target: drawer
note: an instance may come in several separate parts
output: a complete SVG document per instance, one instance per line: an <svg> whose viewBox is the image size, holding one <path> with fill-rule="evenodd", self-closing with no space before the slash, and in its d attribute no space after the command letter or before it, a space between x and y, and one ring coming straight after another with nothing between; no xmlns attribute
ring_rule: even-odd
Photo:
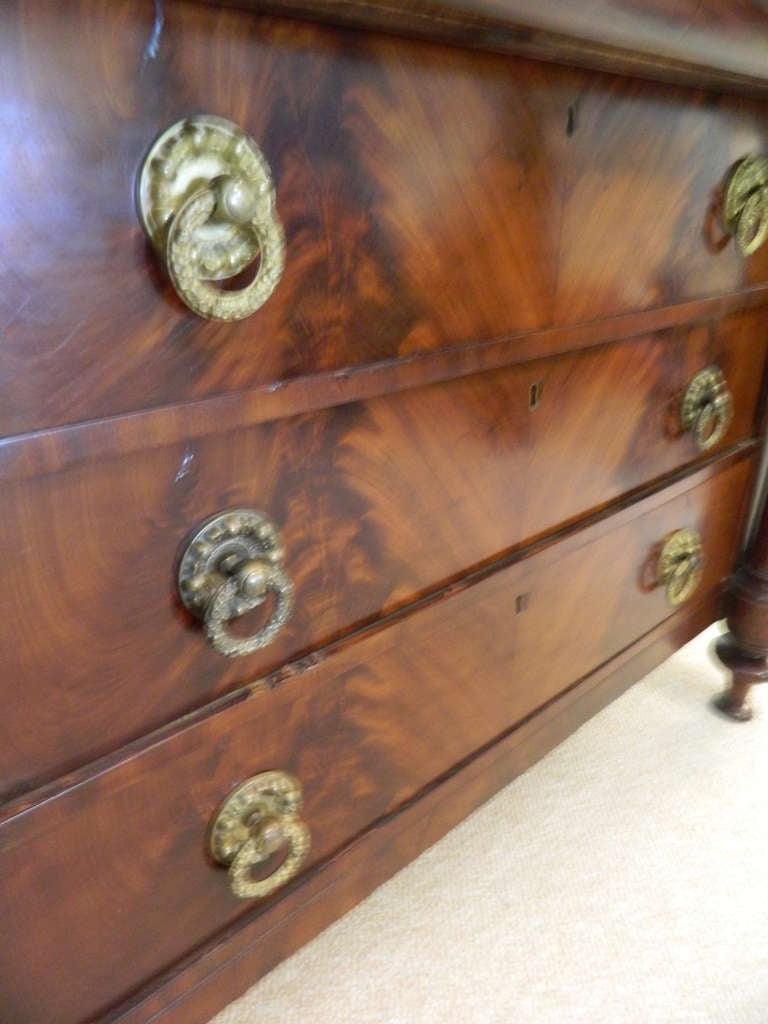
<svg viewBox="0 0 768 1024"><path fill-rule="evenodd" d="M318 372L373 363L732 292L768 280L768 249L746 260L707 236L712 195L737 157L767 148L764 110L761 104L369 33L355 33L182 2L167 5L155 41L152 4L113 5L87 0L76 9L42 0L6 2L2 26L3 94L9 111L0 143L0 165L6 166L0 263L7 286L0 295L0 436L247 389ZM182 306L146 244L131 199L141 157L160 131L198 110L236 121L258 144L270 165L286 241L285 271L272 297L249 318L236 323L206 322Z"/></svg>
<svg viewBox="0 0 768 1024"><path fill-rule="evenodd" d="M6 689L0 718L0 790L9 795L99 756L240 685L318 647L607 502L693 462L700 455L689 433L679 433L680 397L690 379L713 361L721 367L733 397L734 419L720 446L752 437L768 332L755 313L732 319L713 334L707 325L434 385L116 459L85 461L56 475L5 483L0 496L0 546L4 567L0 614L13 643L4 646L5 675L24 684ZM261 509L281 530L286 550L285 567L295 586L294 614L271 645L246 657L226 658L207 646L199 623L181 609L173 577L182 541L200 521L226 507ZM256 613L238 627L245 633L263 624Z"/></svg>
<svg viewBox="0 0 768 1024"><path fill-rule="evenodd" d="M302 815L313 837L306 869L321 862L378 819L673 614L654 572L661 542L679 528L697 529L702 537L702 574L698 596L710 594L729 570L738 542L745 496L754 460L743 457L702 470L686 488L679 484L483 577L451 596L420 608L376 632L371 632L302 673L257 684L218 709L152 739L149 745L39 804L8 817L0 827L0 916L13 940L0 951L0 1000L5 1018L15 1024L78 1024L98 1013L242 915L258 912L258 905L233 898L225 872L206 856L206 828L220 801L243 779L268 770L288 770L300 780L305 794Z"/></svg>

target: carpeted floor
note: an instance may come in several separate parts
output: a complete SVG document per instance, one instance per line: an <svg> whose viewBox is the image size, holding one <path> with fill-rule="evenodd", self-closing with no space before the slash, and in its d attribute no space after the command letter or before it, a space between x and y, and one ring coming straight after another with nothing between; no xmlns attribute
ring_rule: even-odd
<svg viewBox="0 0 768 1024"><path fill-rule="evenodd" d="M725 678L708 652L716 627L701 636L623 696L348 915L269 975L214 1020L216 1024L591 1024L768 1024L768 687L754 695L755 719L747 725L721 719L707 704Z"/></svg>

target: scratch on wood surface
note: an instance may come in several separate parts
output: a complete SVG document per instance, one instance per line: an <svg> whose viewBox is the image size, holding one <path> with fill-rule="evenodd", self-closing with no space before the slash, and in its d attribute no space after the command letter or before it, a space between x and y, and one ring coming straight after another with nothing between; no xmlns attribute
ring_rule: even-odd
<svg viewBox="0 0 768 1024"><path fill-rule="evenodd" d="M164 24L164 16L162 0L154 0L154 18L149 37L142 53L141 72L143 73L149 61L156 59L159 53L160 43L161 36Z"/></svg>
<svg viewBox="0 0 768 1024"><path fill-rule="evenodd" d="M174 478L174 484L178 483L190 473L192 464L195 458L195 452L193 447L188 443L185 448L178 470Z"/></svg>

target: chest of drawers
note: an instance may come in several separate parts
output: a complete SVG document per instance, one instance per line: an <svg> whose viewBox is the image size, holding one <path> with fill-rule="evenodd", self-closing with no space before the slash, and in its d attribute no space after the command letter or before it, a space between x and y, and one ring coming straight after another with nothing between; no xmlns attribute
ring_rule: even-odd
<svg viewBox="0 0 768 1024"><path fill-rule="evenodd" d="M0 1019L9 1024L199 1024L395 871L725 609L732 629L718 647L735 680L720 708L743 720L749 685L766 677L768 526L760 501L768 321L768 164L768 86L758 56L768 37L768 16L740 5L706 4L682 15L664 4L450 3L430 5L157 3L61 5L15 0L0 19L4 204L0 217L0 434L2 589L0 593Z"/></svg>

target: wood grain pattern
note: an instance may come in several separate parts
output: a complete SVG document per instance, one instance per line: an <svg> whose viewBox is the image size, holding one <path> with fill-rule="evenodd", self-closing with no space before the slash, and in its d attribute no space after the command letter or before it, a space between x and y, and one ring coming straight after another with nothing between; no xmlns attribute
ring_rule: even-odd
<svg viewBox="0 0 768 1024"><path fill-rule="evenodd" d="M373 822L414 797L418 791L670 616L663 591L648 575L664 536L683 525L699 529L704 540L702 595L714 592L734 557L752 460L731 461L711 480L649 510L636 506L634 520L597 535L586 530L565 543L513 564L448 599L434 603L369 636L303 674L251 688L246 699L154 742L143 752L6 821L0 829L0 866L5 882L0 895L0 917L15 940L0 953L0 989L6 1016L16 1024L76 1024L94 1015L250 909L232 900L224 873L205 861L204 840L207 821L224 795L243 778L270 767L292 771L305 783L304 817L314 834L310 864L319 864Z"/></svg>
<svg viewBox="0 0 768 1024"><path fill-rule="evenodd" d="M549 199L558 165L545 163L540 138L559 101L543 69L507 68L503 60L479 69L461 52L400 47L389 40L334 33L293 22L262 21L244 13L211 11L179 2L168 8L156 57L146 57L154 4L146 0L139 9L83 2L77 15L43 2L14 4L3 28L3 82L21 112L2 143L10 160L36 125L36 151L15 176L2 227L7 269L16 284L0 316L8 321L0 361L2 434L231 390L253 384L495 335L500 316L509 330L543 325L553 273L558 210ZM156 268L131 206L131 188L140 157L158 132L181 117L199 111L227 116L256 138L272 168L289 251L279 291L247 322L231 325L202 322L182 306ZM57 218L54 232L28 176L44 161L57 164ZM94 155L100 167L84 218L84 185L93 178ZM102 60L79 61L83 34ZM121 38L121 61L110 61L116 37ZM525 202L499 203L524 190Z"/></svg>
<svg viewBox="0 0 768 1024"><path fill-rule="evenodd" d="M573 134L570 139L568 181L563 214L558 283L553 319L590 321L607 313L664 305L681 296L706 295L734 285L725 281L726 266L735 256L733 245L728 244L719 225L716 162L735 163L741 152L762 150L764 142L737 112L725 119L716 114L710 97L701 94L694 103L684 90L652 89L617 79L596 76L573 103ZM743 262L738 271L751 283L763 277L761 260Z"/></svg>
<svg viewBox="0 0 768 1024"><path fill-rule="evenodd" d="M272 11L372 29L407 33L482 48L660 80L713 86L763 95L767 94L765 49L768 44L768 14L759 0L542 0L534 5L530 0L433 0L428 5L418 0L388 0L374 3L361 0L206 0L211 4Z"/></svg>
<svg viewBox="0 0 768 1024"><path fill-rule="evenodd" d="M93 759L248 681L525 544L699 458L690 436L680 434L678 412L682 393L691 376L710 363L720 364L734 396L735 419L720 448L747 441L756 433L755 414L768 342L764 315L735 319L726 333L705 325L468 378L123 458L90 461L53 476L7 483L0 496L0 548L5 566L0 615L14 642L3 652L7 677L26 681L5 694L0 726L0 790L7 797ZM199 625L180 609L174 586L175 565L183 540L199 522L226 507L254 507L266 513L282 530L287 552L286 567L296 586L296 609L287 627L270 647L250 657L227 660L207 646Z"/></svg>
<svg viewBox="0 0 768 1024"><path fill-rule="evenodd" d="M33 434L0 439L0 482L14 481L63 471L92 460L124 456L199 439L287 417L380 396L560 354L593 349L613 341L637 338L646 334L708 322L725 339L736 324L750 332L758 347L766 325L764 308L768 299L768 286L757 286L744 291L613 317L596 322L543 330L487 343L483 343L298 378L229 395L41 431Z"/></svg>
<svg viewBox="0 0 768 1024"><path fill-rule="evenodd" d="M38 0L5 4L0 34L0 82L9 112L0 144L0 165L9 167L0 226L0 265L8 285L0 296L0 436L234 392L317 373L438 351L554 326L716 295L768 280L768 253L743 262L731 244L721 248L705 235L714 193L732 162L749 150L766 148L765 109L760 103L647 85L494 56L176 2L167 8L159 39L153 37L153 4L114 5L82 0L75 9ZM271 164L288 243L286 273L273 298L248 321L228 325L199 321L178 302L144 243L130 200L140 156L157 132L181 117L202 110L232 118L255 137Z"/></svg>
<svg viewBox="0 0 768 1024"><path fill-rule="evenodd" d="M717 595L711 594L694 606L686 606L642 639L446 777L440 779L393 815L382 819L336 856L306 873L299 884L274 905L247 915L104 1016L101 1024L192 1024L206 1024L220 1009L240 995L258 979L343 914L445 834L485 800L557 745L579 726L711 623L718 615Z"/></svg>
<svg viewBox="0 0 768 1024"><path fill-rule="evenodd" d="M148 1024L159 1015L185 1023L233 991L231 950L252 970L265 970L565 732L657 652L709 620L736 549L756 461L768 336L768 249L745 262L717 229L718 188L731 163L767 146L766 103L359 31L341 30L197 3L8 0L0 18L2 208L0 214L0 533L3 664L0 765L0 1019L17 1024ZM272 168L289 249L285 277L268 305L242 324L203 323L181 306L141 236L130 193L142 153L160 129L197 111L232 118L258 140ZM575 6L545 0L514 43L517 0L438 0L427 13L453 42L459 22L469 29L464 41L561 60L580 17L610 14L585 62L768 91L764 71L750 66L764 18L717 1L599 0ZM210 513L238 504L261 508L283 529L298 602L290 627L270 650L238 663L214 655L175 599L174 566L185 535ZM305 876L264 907L236 903L205 853L205 826L222 797L243 778L266 768L292 769L303 780L314 849ZM712 361L721 364L735 398L736 418L718 453L704 461L675 426L681 393L690 376ZM704 534L704 578L697 606L672 615L652 572L663 536L684 525ZM417 7L386 0L389 29ZM647 42L663 25L666 53ZM715 32L732 45L713 57Z"/></svg>

